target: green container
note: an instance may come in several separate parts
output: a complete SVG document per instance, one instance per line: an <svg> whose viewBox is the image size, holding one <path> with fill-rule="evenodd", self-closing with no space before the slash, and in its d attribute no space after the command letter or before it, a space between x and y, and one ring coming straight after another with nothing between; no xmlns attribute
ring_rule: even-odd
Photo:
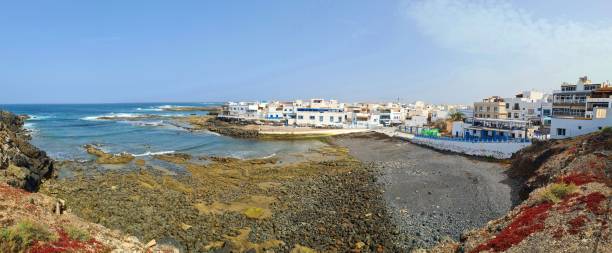
<svg viewBox="0 0 612 253"><path fill-rule="evenodd" d="M440 135L439 130L435 128L433 129L423 129L421 132L422 135L432 137L439 137Z"/></svg>

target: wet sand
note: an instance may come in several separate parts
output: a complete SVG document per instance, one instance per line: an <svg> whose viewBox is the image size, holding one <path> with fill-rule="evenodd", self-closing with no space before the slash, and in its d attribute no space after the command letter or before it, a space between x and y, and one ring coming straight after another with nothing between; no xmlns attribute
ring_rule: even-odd
<svg viewBox="0 0 612 253"><path fill-rule="evenodd" d="M441 153L400 140L388 138L373 134L359 134L336 137L334 141L338 144L349 148L351 155L368 165L378 169L378 180L384 184L384 196L389 212L404 238L409 238L404 243L403 247L428 247L447 237L458 240L463 231L481 226L490 220L503 216L511 207L516 194L511 186L515 183L504 174L504 164L481 161L458 155Z"/></svg>

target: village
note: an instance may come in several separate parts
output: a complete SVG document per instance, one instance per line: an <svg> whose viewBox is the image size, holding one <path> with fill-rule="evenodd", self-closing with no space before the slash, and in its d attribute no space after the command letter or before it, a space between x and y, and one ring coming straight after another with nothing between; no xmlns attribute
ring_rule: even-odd
<svg viewBox="0 0 612 253"><path fill-rule="evenodd" d="M512 96L493 96L485 98L470 105L446 104L435 105L419 101L407 104L397 102L381 103L343 103L336 100L317 99L288 101L252 102L227 102L217 117L229 121L280 127L275 129L302 129L350 129L354 130L381 129L391 129L395 132L404 133L419 137L440 138L473 142L514 142L519 141L528 142L532 139L561 139L590 133L612 125L612 88L609 82L594 83L585 76L579 78L576 83L562 83L559 90L548 93L533 90L521 92Z"/></svg>

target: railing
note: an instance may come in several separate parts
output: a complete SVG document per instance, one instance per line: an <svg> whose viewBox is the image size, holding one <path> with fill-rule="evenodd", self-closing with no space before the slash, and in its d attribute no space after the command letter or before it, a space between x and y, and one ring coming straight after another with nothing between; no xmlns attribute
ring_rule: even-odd
<svg viewBox="0 0 612 253"><path fill-rule="evenodd" d="M586 99L553 99L553 104L582 104L586 103Z"/></svg>
<svg viewBox="0 0 612 253"><path fill-rule="evenodd" d="M502 136L487 138L481 138L476 136L462 137L449 137L439 136L423 135L419 133L414 133L414 131L408 131L408 127L398 127L398 131L400 132L412 134L416 137L449 141L460 142L485 143L530 143L531 141L527 138L511 138L507 136Z"/></svg>
<svg viewBox="0 0 612 253"><path fill-rule="evenodd" d="M432 136L417 134L413 136L421 138L441 140L459 142L483 143L530 143L531 141L526 138L519 138L499 137L491 138L469 137L452 137L436 136Z"/></svg>

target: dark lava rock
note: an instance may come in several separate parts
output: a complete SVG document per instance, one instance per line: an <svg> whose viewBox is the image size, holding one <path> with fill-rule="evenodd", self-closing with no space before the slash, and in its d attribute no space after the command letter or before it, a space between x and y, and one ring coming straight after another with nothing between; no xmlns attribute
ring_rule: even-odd
<svg viewBox="0 0 612 253"><path fill-rule="evenodd" d="M53 161L45 153L29 143L30 138L23 128L24 118L5 111L0 111L0 181L5 181L10 185L30 191L36 191L43 179L51 177L53 173Z"/></svg>

